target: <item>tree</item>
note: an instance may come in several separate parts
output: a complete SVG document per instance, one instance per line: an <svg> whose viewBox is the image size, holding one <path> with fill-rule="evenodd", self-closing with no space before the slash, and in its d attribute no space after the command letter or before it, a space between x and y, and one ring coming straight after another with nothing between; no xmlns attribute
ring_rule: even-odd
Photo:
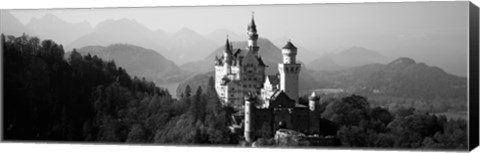
<svg viewBox="0 0 480 153"><path fill-rule="evenodd" d="M269 139L267 138L272 138L273 133L272 130L271 126L267 123L263 123L261 127L258 131L258 134L256 134L262 138Z"/></svg>
<svg viewBox="0 0 480 153"><path fill-rule="evenodd" d="M322 114L322 117L328 119L332 121L338 125L358 125L361 120L366 120L368 119L369 105L366 99L366 98L360 96L354 95L349 96L344 98L339 102L330 103Z"/></svg>
<svg viewBox="0 0 480 153"><path fill-rule="evenodd" d="M131 142L136 143L145 142L147 141L147 137L145 129L140 125L138 124L134 124L136 125L133 125L128 135L126 142Z"/></svg>
<svg viewBox="0 0 480 153"><path fill-rule="evenodd" d="M188 84L185 89L184 94L186 97L190 97L191 96L191 92L192 92L190 87Z"/></svg>

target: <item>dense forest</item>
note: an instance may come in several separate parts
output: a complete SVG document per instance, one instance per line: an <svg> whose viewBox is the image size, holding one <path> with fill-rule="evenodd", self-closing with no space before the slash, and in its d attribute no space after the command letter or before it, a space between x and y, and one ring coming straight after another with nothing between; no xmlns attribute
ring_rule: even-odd
<svg viewBox="0 0 480 153"><path fill-rule="evenodd" d="M366 98L356 95L352 95L339 99L331 99L322 105L324 106L321 116L335 123L339 129L336 136L341 140L342 146L359 147L403 148L419 148L442 149L467 149L468 142L467 127L467 121L460 119L453 119L449 120L444 116L437 116L424 112L415 110L414 108L401 108L392 112L386 108L377 106L371 107L369 102Z"/></svg>
<svg viewBox="0 0 480 153"><path fill-rule="evenodd" d="M123 68L116 66L114 61L104 61L96 56L87 55L82 57L75 49L65 60L63 47L50 40L41 41L35 37L30 37L25 34L19 37L9 36L5 37L2 33L2 49L4 53L4 88L3 111L4 123L3 131L5 140L41 140L64 141L90 141L113 142L200 144L225 144L229 143L227 111L221 107L213 87L204 90L200 88L195 91L186 90L184 95L180 100L173 99L167 91L156 86L151 82L135 77L130 77Z"/></svg>
<svg viewBox="0 0 480 153"><path fill-rule="evenodd" d="M3 115L3 140L33 140L93 142L182 144L206 144L239 145L241 137L231 134L228 128L231 123L229 116L234 112L230 109L221 106L213 86L213 78L208 79L208 87L191 88L187 85L179 99L174 99L166 89L159 88L147 80L129 76L123 68L117 67L114 61L105 61L89 54L82 56L75 49L65 60L63 47L50 40L43 40L25 35L19 37L9 36L1 35L3 55L4 84ZM387 108L371 105L367 98L356 95L350 95L345 97L324 99L320 105L322 118L331 121L337 130L335 137L340 140L341 146L358 147L466 149L468 138L466 121L461 119L448 119L444 116L430 114L410 108L400 108L394 111ZM266 137L258 140L259 145L270 146L275 144L272 137ZM272 134L262 134L268 136Z"/></svg>

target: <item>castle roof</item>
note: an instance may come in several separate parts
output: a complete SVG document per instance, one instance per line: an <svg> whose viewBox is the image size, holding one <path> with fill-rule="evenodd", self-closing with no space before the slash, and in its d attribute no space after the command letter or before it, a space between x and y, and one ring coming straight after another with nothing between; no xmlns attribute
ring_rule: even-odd
<svg viewBox="0 0 480 153"><path fill-rule="evenodd" d="M228 38L228 35L227 37L225 47L225 52L232 54L231 53L231 48L232 48Z"/></svg>
<svg viewBox="0 0 480 153"><path fill-rule="evenodd" d="M283 48L283 49L296 50L297 49L289 40L287 43Z"/></svg>
<svg viewBox="0 0 480 153"><path fill-rule="evenodd" d="M295 104L295 108L307 108L307 106L302 104L296 103Z"/></svg>
<svg viewBox="0 0 480 153"><path fill-rule="evenodd" d="M270 101L270 107L281 108L291 108L295 107L295 101L288 97L288 95L282 90L278 90L271 96Z"/></svg>
<svg viewBox="0 0 480 153"><path fill-rule="evenodd" d="M315 100L315 101L320 99L320 97L315 93L317 92L312 92L312 94L308 97L310 101L311 100Z"/></svg>
<svg viewBox="0 0 480 153"><path fill-rule="evenodd" d="M266 67L267 66L263 61L261 57L257 57L259 64L259 66Z"/></svg>
<svg viewBox="0 0 480 153"><path fill-rule="evenodd" d="M228 84L231 80L226 77L223 77L222 79L222 83L220 84L224 85Z"/></svg>
<svg viewBox="0 0 480 153"><path fill-rule="evenodd" d="M277 75L268 75L267 74L266 79L268 79L268 80L272 85L276 85L279 84L280 81Z"/></svg>
<svg viewBox="0 0 480 153"><path fill-rule="evenodd" d="M248 31L257 32L257 31L254 19L254 18L252 13L252 17L251 21L248 26Z"/></svg>
<svg viewBox="0 0 480 153"><path fill-rule="evenodd" d="M241 54L242 50L240 49L236 49L238 50L234 53L234 57L237 57Z"/></svg>

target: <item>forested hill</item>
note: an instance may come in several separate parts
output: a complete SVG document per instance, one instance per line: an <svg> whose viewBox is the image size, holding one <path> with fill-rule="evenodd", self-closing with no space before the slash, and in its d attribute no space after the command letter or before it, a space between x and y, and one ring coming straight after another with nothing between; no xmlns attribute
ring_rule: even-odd
<svg viewBox="0 0 480 153"><path fill-rule="evenodd" d="M87 55L83 56L74 50L65 60L63 46L50 40L43 40L25 35L19 37L7 36L1 35L4 69L3 130L3 140L18 140L84 141L151 143L183 143L210 144L229 143L227 127L228 123L226 111L221 107L212 85L208 89L193 91L187 90L184 97L178 100L172 99L171 95L164 89L158 88L151 82L136 78L131 78L122 67L117 67L114 61L107 62L96 56Z"/></svg>

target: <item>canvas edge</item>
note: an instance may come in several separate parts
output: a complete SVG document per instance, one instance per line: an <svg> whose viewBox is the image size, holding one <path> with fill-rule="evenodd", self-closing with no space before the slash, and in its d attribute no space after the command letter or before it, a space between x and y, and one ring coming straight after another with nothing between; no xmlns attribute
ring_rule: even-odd
<svg viewBox="0 0 480 153"><path fill-rule="evenodd" d="M469 73L468 77L469 81L469 87L468 91L469 95L469 122L468 132L469 138L468 136L469 149L470 151L476 148L479 144L479 83L479 8L471 2L469 4Z"/></svg>

